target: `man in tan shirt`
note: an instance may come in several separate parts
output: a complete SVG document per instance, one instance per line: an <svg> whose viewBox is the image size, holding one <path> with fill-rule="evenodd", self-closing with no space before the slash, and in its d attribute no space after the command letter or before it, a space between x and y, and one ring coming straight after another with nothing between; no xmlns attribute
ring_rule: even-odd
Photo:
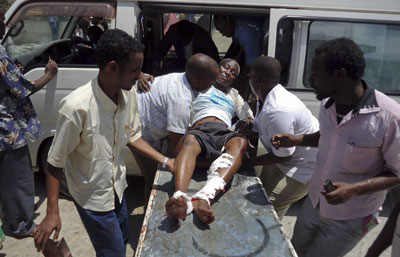
<svg viewBox="0 0 400 257"><path fill-rule="evenodd" d="M61 228L61 223L58 207L59 174L64 170L67 179L68 187L83 223L93 244L97 256L126 256L126 244L129 238L129 219L124 192L127 186L126 179L126 169L120 149L126 145L133 149L173 170L175 161L162 155L141 139L141 131L140 122L137 106L137 96L135 90L131 90L142 68L144 47L138 42L126 33L120 30L109 30L103 34L96 49L96 58L99 69L99 76L86 84L76 89L62 100L57 125L57 131L49 152L47 182L48 197L47 214L34 233L35 243L38 250L43 250L53 230L55 240Z"/></svg>

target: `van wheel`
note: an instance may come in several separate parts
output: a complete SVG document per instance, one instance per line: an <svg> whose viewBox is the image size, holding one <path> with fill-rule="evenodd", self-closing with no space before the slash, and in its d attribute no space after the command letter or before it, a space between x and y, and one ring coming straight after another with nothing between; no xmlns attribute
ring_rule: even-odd
<svg viewBox="0 0 400 257"><path fill-rule="evenodd" d="M46 171L45 168L44 168L47 163L47 159L49 150L51 146L52 140L53 139L47 139L40 148L39 163L38 162L39 169L41 172L45 172ZM69 192L65 175L66 174L62 173L62 177L60 183L60 193L65 196L69 198L72 198Z"/></svg>

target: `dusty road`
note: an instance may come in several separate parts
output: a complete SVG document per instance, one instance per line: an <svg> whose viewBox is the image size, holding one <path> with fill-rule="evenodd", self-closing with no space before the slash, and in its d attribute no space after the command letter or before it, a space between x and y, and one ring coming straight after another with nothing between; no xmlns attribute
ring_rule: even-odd
<svg viewBox="0 0 400 257"><path fill-rule="evenodd" d="M60 236L65 238L69 246L74 257L88 257L95 256L94 250L90 242L87 234L81 222L75 207L72 201L68 199L62 198L59 203L62 222L62 228ZM144 216L143 189L144 178L134 177L129 177L128 182L129 185L127 194L128 206L130 213L131 231L131 235L129 243L127 247L127 256L133 256L137 243ZM32 238L19 239L15 239L9 236L9 232L6 225L2 224L6 234L6 240L4 243L4 247L0 252L0 257L35 257L44 256L40 253L36 252ZM42 220L46 212L46 201L45 196L46 192L45 185L45 179L43 174L35 174L36 186L36 194L35 201L36 205L35 220L38 224ZM385 223L387 218L387 211L383 210L381 218L381 224L367 235L346 257L360 257L364 256L368 248ZM295 204L289 211L282 221L286 231L290 239L300 204ZM390 257L390 249L387 249L380 257ZM390 206L390 200L384 207ZM396 194L391 194L394 199Z"/></svg>

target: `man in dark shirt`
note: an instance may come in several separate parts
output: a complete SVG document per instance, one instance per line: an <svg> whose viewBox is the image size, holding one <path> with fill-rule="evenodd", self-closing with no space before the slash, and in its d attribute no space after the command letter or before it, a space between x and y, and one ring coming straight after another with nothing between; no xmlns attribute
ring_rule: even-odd
<svg viewBox="0 0 400 257"><path fill-rule="evenodd" d="M191 56L197 53L202 53L207 55L214 59L218 64L219 60L219 55L218 50L209 33L198 25L190 22L186 20L182 20L170 26L170 28L157 46L154 54L152 57L152 75L157 75L155 74L160 68L160 63L171 47L174 46L177 58L173 63L171 63L169 68L173 71L184 71L186 61Z"/></svg>

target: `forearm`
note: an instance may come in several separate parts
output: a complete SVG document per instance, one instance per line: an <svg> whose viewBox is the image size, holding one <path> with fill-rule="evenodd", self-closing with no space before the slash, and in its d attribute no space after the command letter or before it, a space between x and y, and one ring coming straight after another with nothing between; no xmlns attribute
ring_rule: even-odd
<svg viewBox="0 0 400 257"><path fill-rule="evenodd" d="M165 156L157 151L141 138L140 138L136 140L136 141L128 143L128 147L129 147L131 151L134 151L147 157L157 162L162 164L164 161L166 156Z"/></svg>
<svg viewBox="0 0 400 257"><path fill-rule="evenodd" d="M386 249L390 246L392 241L394 232L396 227L397 218L400 212L400 200L398 203L392 211L384 227L378 236L373 243L369 248L367 253L365 257L377 257Z"/></svg>
<svg viewBox="0 0 400 257"><path fill-rule="evenodd" d="M251 158L247 161L246 162L247 165L254 166L263 165L263 166L267 165L271 165L273 164L286 162L290 160L291 158L291 156L285 157L279 157L275 155L272 153L266 153L268 154L257 156L258 157Z"/></svg>
<svg viewBox="0 0 400 257"><path fill-rule="evenodd" d="M393 176L394 174L390 171L385 171L381 176L368 179L357 182L352 184L353 197L354 196L358 196L375 192L388 189L399 184L400 184L400 178L398 177Z"/></svg>
<svg viewBox="0 0 400 257"><path fill-rule="evenodd" d="M35 80L35 86L33 90L32 89L32 94L38 91L44 87L44 86L55 76L48 73L45 73L42 77L37 80Z"/></svg>
<svg viewBox="0 0 400 257"><path fill-rule="evenodd" d="M318 143L319 141L320 135L319 131L311 134L298 135L297 137L296 135L297 139L296 145L301 146L318 147Z"/></svg>
<svg viewBox="0 0 400 257"><path fill-rule="evenodd" d="M60 178L62 175L63 169L61 168L57 168L48 164L47 165L46 179L47 193L47 213L50 214L58 214L59 211L58 206L59 193L60 183Z"/></svg>

